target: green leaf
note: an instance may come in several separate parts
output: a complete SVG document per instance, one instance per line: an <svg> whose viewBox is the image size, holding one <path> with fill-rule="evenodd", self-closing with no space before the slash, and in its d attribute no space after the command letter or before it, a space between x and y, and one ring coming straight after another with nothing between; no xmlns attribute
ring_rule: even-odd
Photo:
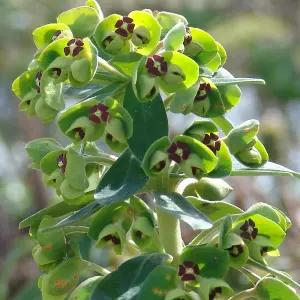
<svg viewBox="0 0 300 300"><path fill-rule="evenodd" d="M231 172L230 176L262 176L266 175L279 176L293 176L299 178L300 178L300 173L296 172L278 164L272 162L268 162L264 165L262 167L256 168L252 168L246 167L240 163L234 161L233 164L232 172Z"/></svg>
<svg viewBox="0 0 300 300"><path fill-rule="evenodd" d="M130 149L135 156L141 161L143 160L145 154L152 143L164 136L168 136L168 121L163 103L159 95L152 101L144 103L145 102L141 102L136 98L132 88L128 87L125 92L124 107L128 111L131 116L133 120L133 129L134 131L132 137L127 141Z"/></svg>
<svg viewBox="0 0 300 300"><path fill-rule="evenodd" d="M170 214L174 215L189 225L195 230L204 229L208 229L212 227L210 220L198 210L183 196L177 193L173 192L164 193L158 192L154 192L154 196L156 204L160 207L166 212Z"/></svg>
<svg viewBox="0 0 300 300"><path fill-rule="evenodd" d="M133 73L139 62L143 56L141 54L134 52L129 52L131 53L117 55L109 61L109 63L122 73L128 76L132 77Z"/></svg>
<svg viewBox="0 0 300 300"><path fill-rule="evenodd" d="M20 222L19 226L19 230L32 225L36 222L40 222L43 218L45 216L50 216L54 218L60 217L67 214L75 211L79 209L80 207L81 206L69 205L65 202L63 201L43 209ZM93 198L93 194L87 194L83 197L86 197L90 202Z"/></svg>
<svg viewBox="0 0 300 300"><path fill-rule="evenodd" d="M120 265L118 269L107 276L100 282L94 291L92 295L91 300L136 300L141 290L143 283L153 269L160 265L165 263L169 259L169 255L163 254L154 253L152 254L147 254L136 257L131 259Z"/></svg>
<svg viewBox="0 0 300 300"><path fill-rule="evenodd" d="M238 84L265 84L265 82L263 79L251 78L218 78L212 77L212 80L216 86L222 86Z"/></svg>
<svg viewBox="0 0 300 300"><path fill-rule="evenodd" d="M74 8L60 14L57 18L57 22L67 24L72 31L73 35L77 38L84 38L93 35L95 29L100 21L99 15L95 9L91 7L85 6Z"/></svg>
<svg viewBox="0 0 300 300"><path fill-rule="evenodd" d="M201 277L206 277L221 278L228 272L230 260L228 252L219 248L213 247L195 246L193 247L185 247L181 256L181 262L187 261L191 261L199 266Z"/></svg>
<svg viewBox="0 0 300 300"><path fill-rule="evenodd" d="M98 203L102 205L106 205L114 203L123 200L125 200L133 195L142 189L145 185L148 179L138 162L129 150L126 150L118 159L108 171L101 180L96 190L95 194L95 198Z"/></svg>
<svg viewBox="0 0 300 300"><path fill-rule="evenodd" d="M103 278L102 276L96 276L88 279L81 283L72 293L68 299L69 300L90 300L91 295L93 291L95 288Z"/></svg>
<svg viewBox="0 0 300 300"><path fill-rule="evenodd" d="M178 51L178 49L182 46L184 39L184 37L186 33L186 29L184 24L180 22L180 23L177 24L168 32L163 41L164 49L167 51Z"/></svg>
<svg viewBox="0 0 300 300"><path fill-rule="evenodd" d="M187 197L188 201L192 203L198 210L209 218L213 222L229 214L239 214L244 212L239 208L229 203L222 201L210 201L190 196L191 197Z"/></svg>
<svg viewBox="0 0 300 300"><path fill-rule="evenodd" d="M160 265L153 270L146 279L143 284L140 292L138 296L137 300L143 300L147 299L156 300L165 300L165 294L171 290L176 288L177 275L177 271L175 268L165 265Z"/></svg>

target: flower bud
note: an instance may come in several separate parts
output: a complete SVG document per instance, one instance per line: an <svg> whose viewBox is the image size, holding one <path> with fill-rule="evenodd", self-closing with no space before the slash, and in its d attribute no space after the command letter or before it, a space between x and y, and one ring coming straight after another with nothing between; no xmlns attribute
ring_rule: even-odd
<svg viewBox="0 0 300 300"><path fill-rule="evenodd" d="M141 165L145 173L149 176L153 176L157 175L164 170L166 170L169 166L171 161L169 159L167 151L171 145L171 143L167 137L164 137L156 141L150 146L145 155Z"/></svg>
<svg viewBox="0 0 300 300"><path fill-rule="evenodd" d="M178 289L174 289L170 291L169 291L164 299L167 300L201 300L200 296L194 292L187 292L182 289L176 288Z"/></svg>
<svg viewBox="0 0 300 300"><path fill-rule="evenodd" d="M61 263L53 270L49 274L47 290L50 295L57 296L63 295L71 291L76 285L79 279L80 274L83 265L80 257L74 257L69 259L65 260Z"/></svg>
<svg viewBox="0 0 300 300"><path fill-rule="evenodd" d="M82 282L72 293L68 299L69 300L77 300L81 299L84 300L88 300L96 287L104 277L102 276L94 276Z"/></svg>
<svg viewBox="0 0 300 300"><path fill-rule="evenodd" d="M257 282L256 287L255 285L253 296L254 296L259 299L272 299L285 300L289 299L290 300L295 300L299 299L299 298L295 290L291 287L280 280L280 279L269 276L265 276Z"/></svg>
<svg viewBox="0 0 300 300"><path fill-rule="evenodd" d="M233 189L224 181L221 179L203 178L196 182L192 183L186 186L183 192L184 197L185 196L192 196L199 197L199 196L203 199L213 201L219 201L224 199L231 193Z"/></svg>
<svg viewBox="0 0 300 300"><path fill-rule="evenodd" d="M230 152L233 154L235 154L243 150L251 148L256 142L255 138L258 132L259 128L259 121L255 120L248 120L230 131L226 138L226 143L229 148Z"/></svg>
<svg viewBox="0 0 300 300"><path fill-rule="evenodd" d="M235 156L239 161L247 166L254 167L262 166L266 161L263 161L262 157L260 153L257 149L253 147L253 148L240 151Z"/></svg>

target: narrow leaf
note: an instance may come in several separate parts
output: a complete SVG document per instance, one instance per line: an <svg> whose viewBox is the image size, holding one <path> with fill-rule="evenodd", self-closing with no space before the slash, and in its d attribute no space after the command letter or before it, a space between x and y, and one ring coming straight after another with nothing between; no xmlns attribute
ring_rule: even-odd
<svg viewBox="0 0 300 300"><path fill-rule="evenodd" d="M164 263L168 260L169 256L165 254L152 253L154 254L147 254L136 257L131 259L120 265L118 269L107 276L100 282L94 291L92 295L91 300L133 300L137 299L143 283L148 276L154 268Z"/></svg>
<svg viewBox="0 0 300 300"><path fill-rule="evenodd" d="M220 86L228 85L241 84L265 84L265 82L263 79L251 78L215 78L213 76L211 80L214 82L215 85Z"/></svg>
<svg viewBox="0 0 300 300"><path fill-rule="evenodd" d="M232 171L230 175L231 176L262 176L266 175L279 176L293 176L299 178L300 178L300 173L296 172L278 164L272 162L268 162L264 165L262 167L256 168L250 168L246 167L240 163L235 161L234 160L233 165Z"/></svg>
<svg viewBox="0 0 300 300"><path fill-rule="evenodd" d="M160 138L168 135L168 121L163 103L159 95L152 101L146 102L140 102L135 96L133 89L129 86L126 90L124 102L124 107L129 113L133 119L133 125L134 131L132 137L128 141L129 148L132 152L139 160L143 160L144 156L151 144Z"/></svg>
<svg viewBox="0 0 300 300"><path fill-rule="evenodd" d="M139 191L144 187L148 179L148 178L140 166L139 162L135 158L132 154L128 148L118 159L108 171L105 175L101 180L96 190L95 194L95 198L98 203L102 205L107 205L115 203L122 200L125 200Z"/></svg>
<svg viewBox="0 0 300 300"><path fill-rule="evenodd" d="M177 193L173 192L162 193L160 192L154 192L155 203L168 213L174 215L191 226L195 230L204 229L208 229L212 227L211 221L194 206L183 196Z"/></svg>

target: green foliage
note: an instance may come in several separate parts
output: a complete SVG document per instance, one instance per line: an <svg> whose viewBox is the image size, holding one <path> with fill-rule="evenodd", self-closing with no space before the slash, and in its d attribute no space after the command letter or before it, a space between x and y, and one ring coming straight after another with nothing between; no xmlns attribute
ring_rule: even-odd
<svg viewBox="0 0 300 300"><path fill-rule="evenodd" d="M55 189L62 201L38 212L20 223L20 228L30 227L30 234L37 243L31 252L40 270L46 273L38 279L43 299L95 299L128 300L173 299L212 300L220 297L233 300L253 296L259 299L299 299L296 291L300 286L287 275L268 266L267 256L279 256L278 247L283 243L291 223L284 213L270 205L259 203L245 211L225 201L233 190L222 178L235 176L274 175L300 177L298 173L269 161L268 152L258 138L259 121L249 120L233 127L224 114L237 106L242 97L239 84L264 84L264 80L252 78L236 78L223 67L227 58L226 50L205 30L188 26L188 20L177 14L147 10L130 12L127 17L114 14L104 18L99 4L94 0L88 0L83 6L64 12L58 16L56 24L49 24L35 29L33 36L37 51L29 68L12 83L12 90L21 101L19 110L26 111L29 117L37 115L42 122L51 122L58 116L57 124L62 134L71 141L66 147L51 138L37 139L26 144L26 152L32 161L30 167L41 171L44 184ZM78 244L77 234L84 234L96 241L95 248L107 247L121 256L128 245L136 248L140 254L124 262L114 271L110 272L98 265L82 259ZM242 269L248 264L273 275L260 278L254 287L236 295L225 279L230 268ZM182 115L195 114L198 120L174 137L169 138L168 111ZM186 222L194 231L200 231L189 245L184 245L180 232L179 221ZM64 93L81 94L81 100L65 109ZM86 279L76 288L81 272L92 269L102 275ZM118 157L105 153L93 143L102 139L113 153L121 153ZM152 196L155 205L148 206L141 195L146 193ZM100 56L104 53L110 56L109 61ZM220 137L221 130L226 136Z"/></svg>

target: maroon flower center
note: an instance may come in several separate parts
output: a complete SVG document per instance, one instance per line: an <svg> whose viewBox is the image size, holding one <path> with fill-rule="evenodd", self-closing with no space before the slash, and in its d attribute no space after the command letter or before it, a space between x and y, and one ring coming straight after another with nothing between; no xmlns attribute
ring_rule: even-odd
<svg viewBox="0 0 300 300"><path fill-rule="evenodd" d="M122 17L124 18L118 20L115 24L115 28L117 28L115 31L117 34L125 38L130 38L133 31L135 27L135 24L132 22L135 21L131 18L127 16Z"/></svg>
<svg viewBox="0 0 300 300"><path fill-rule="evenodd" d="M107 243L111 243L113 245L118 245L122 242L120 240L117 236L110 234L106 236L105 235L104 239Z"/></svg>
<svg viewBox="0 0 300 300"><path fill-rule="evenodd" d="M160 171L164 169L166 165L166 161L161 161L157 163L154 167L157 171Z"/></svg>
<svg viewBox="0 0 300 300"><path fill-rule="evenodd" d="M153 57L149 57L147 60L146 65L147 70L148 68L148 73L154 76L161 76L168 72L168 67L167 63L162 56L157 55L153 55Z"/></svg>
<svg viewBox="0 0 300 300"><path fill-rule="evenodd" d="M184 37L184 43L183 41L184 46L187 46L190 42L191 44L192 38L191 32L189 27L186 27L186 33Z"/></svg>
<svg viewBox="0 0 300 300"><path fill-rule="evenodd" d="M76 134L74 134L74 138L78 140L82 140L85 136L85 132L82 128L78 127L79 128L76 128L72 131Z"/></svg>
<svg viewBox="0 0 300 300"><path fill-rule="evenodd" d="M221 142L218 135L214 134L215 133L211 133L209 134L205 134L204 138L202 142L215 154L216 154L216 152L220 150L221 146Z"/></svg>
<svg viewBox="0 0 300 300"><path fill-rule="evenodd" d="M199 87L198 91L194 100L197 101L202 101L206 99L208 95L211 91L211 87L209 83L201 83Z"/></svg>
<svg viewBox="0 0 300 300"><path fill-rule="evenodd" d="M187 160L189 156L190 152L190 151L187 144L183 142L179 141L175 142L177 143L172 143L172 144L167 151L169 154L169 158L177 163L180 163L182 159L183 160Z"/></svg>
<svg viewBox="0 0 300 300"><path fill-rule="evenodd" d="M268 251L269 251L268 247L262 247L260 250L261 256L266 256Z"/></svg>
<svg viewBox="0 0 300 300"><path fill-rule="evenodd" d="M135 234L137 236L135 237L142 238L143 237L143 233L141 231L137 230Z"/></svg>
<svg viewBox="0 0 300 300"><path fill-rule="evenodd" d="M212 290L211 291L209 295L209 300L214 300L216 296L217 297L221 296L222 292L222 288L221 287L217 287Z"/></svg>
<svg viewBox="0 0 300 300"><path fill-rule="evenodd" d="M61 172L64 173L67 165L67 159L66 154L63 153L61 154L57 157L57 165Z"/></svg>
<svg viewBox="0 0 300 300"><path fill-rule="evenodd" d="M239 255L239 254L243 253L243 249L242 245L233 245L232 247L227 249L228 250L230 255L233 257L238 257Z"/></svg>
<svg viewBox="0 0 300 300"><path fill-rule="evenodd" d="M114 37L112 36L108 36L103 40L103 44L105 48L114 40Z"/></svg>
<svg viewBox="0 0 300 300"><path fill-rule="evenodd" d="M62 70L59 68L53 68L52 71L53 71L53 75L57 77L59 77L61 74Z"/></svg>
<svg viewBox="0 0 300 300"><path fill-rule="evenodd" d="M74 39L76 38L72 39L68 42L66 47L64 48L64 52L66 56L72 55L70 56L74 57L77 56L84 48L83 49L84 44L82 40L80 39Z"/></svg>
<svg viewBox="0 0 300 300"><path fill-rule="evenodd" d="M249 240L252 240L256 238L258 234L258 228L255 227L255 223L254 222L250 217L247 221L246 219L244 223L240 228L242 231L240 235L242 237Z"/></svg>
<svg viewBox="0 0 300 300"><path fill-rule="evenodd" d="M57 30L54 34L52 38L52 41L56 40L61 34L63 31L61 30Z"/></svg>
<svg viewBox="0 0 300 300"><path fill-rule="evenodd" d="M100 103L97 105L92 106L89 110L89 120L96 124L100 124L102 122L100 121L107 122L108 120L109 114L107 106L101 103Z"/></svg>
<svg viewBox="0 0 300 300"><path fill-rule="evenodd" d="M36 87L37 92L40 93L40 84L42 76L42 72L40 70L36 75L35 81Z"/></svg>
<svg viewBox="0 0 300 300"><path fill-rule="evenodd" d="M182 281L191 281L196 280L196 275L200 275L200 271L198 265L193 263L192 261L186 261L181 265L179 265L178 276L180 276Z"/></svg>

